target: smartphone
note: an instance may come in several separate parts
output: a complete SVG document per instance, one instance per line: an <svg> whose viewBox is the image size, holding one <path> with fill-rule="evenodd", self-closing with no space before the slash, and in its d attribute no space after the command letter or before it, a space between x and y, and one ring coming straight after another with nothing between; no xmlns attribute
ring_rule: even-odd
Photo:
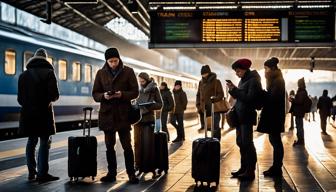
<svg viewBox="0 0 336 192"><path fill-rule="evenodd" d="M109 91L108 90L107 95L114 95L115 93L115 91Z"/></svg>
<svg viewBox="0 0 336 192"><path fill-rule="evenodd" d="M233 84L231 80L224 80L228 83Z"/></svg>

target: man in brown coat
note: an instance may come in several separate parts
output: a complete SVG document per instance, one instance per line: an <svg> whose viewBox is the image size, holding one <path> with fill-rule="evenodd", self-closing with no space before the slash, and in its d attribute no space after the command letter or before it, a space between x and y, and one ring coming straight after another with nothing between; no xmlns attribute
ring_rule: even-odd
<svg viewBox="0 0 336 192"><path fill-rule="evenodd" d="M171 124L176 128L177 132L177 138L172 141L173 142L179 142L185 140L184 123L184 112L186 109L188 101L187 98L186 94L183 90L182 87L182 83L180 80L176 80L173 91L173 93L175 104L175 108L172 114L171 120Z"/></svg>
<svg viewBox="0 0 336 192"><path fill-rule="evenodd" d="M211 116L211 97L215 95L213 103L214 102L215 103L223 99L224 95L223 89L220 80L217 79L217 75L211 71L210 67L207 65L203 66L202 65L201 71L202 79L199 83L198 89L196 97L196 106L200 115L201 123L201 129L204 128L204 115L204 111L206 111L206 116L209 117ZM219 130L220 113L215 111L214 116L214 137L218 138L220 140L221 136L220 129Z"/></svg>
<svg viewBox="0 0 336 192"><path fill-rule="evenodd" d="M108 165L108 171L107 175L101 178L101 182L114 182L116 179L117 170L116 153L114 149L116 141L115 135L117 131L124 151L124 155L126 168L130 183L138 183L138 180L135 175L134 164L134 156L131 141L131 133L130 135L131 126L128 118L131 105L131 100L136 98L139 95L137 79L132 68L125 66L120 58L117 48L110 48L106 50L105 55L106 62L102 69L98 70L95 80L92 93L93 97L96 102L100 102L99 119L99 128L104 131L105 137L105 142L107 150L106 153Z"/></svg>

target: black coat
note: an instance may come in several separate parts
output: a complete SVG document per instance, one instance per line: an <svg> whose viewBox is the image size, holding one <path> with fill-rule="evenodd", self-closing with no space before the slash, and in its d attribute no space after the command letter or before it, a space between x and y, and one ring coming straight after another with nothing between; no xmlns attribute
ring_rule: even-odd
<svg viewBox="0 0 336 192"><path fill-rule="evenodd" d="M284 132L284 128L286 109L286 97L285 82L283 78L282 74L280 70L272 71L270 77L266 79L267 83L267 91L264 92L263 98L264 102L262 110L260 116L260 120L257 129L257 131L265 133L277 133Z"/></svg>
<svg viewBox="0 0 336 192"><path fill-rule="evenodd" d="M183 90L182 88L178 90L175 90L174 88L173 92L175 104L174 112L175 114L179 114L184 113L185 109L186 111L188 100L187 101L187 97L186 93Z"/></svg>
<svg viewBox="0 0 336 192"><path fill-rule="evenodd" d="M332 105L332 101L331 98L326 95L321 96L318 100L317 107L319 110L319 114L322 116L330 116L331 114Z"/></svg>
<svg viewBox="0 0 336 192"><path fill-rule="evenodd" d="M53 67L48 61L40 57L34 57L27 63L27 70L22 73L19 78L18 85L18 95L17 100L21 106L19 128L19 133L23 134L27 136L47 136L52 135L56 133L55 121L54 118L52 102L56 101L59 97L59 93L56 78Z"/></svg>
<svg viewBox="0 0 336 192"><path fill-rule="evenodd" d="M254 104L257 100L257 98L260 94L259 95L258 90L261 90L261 84L260 77L257 71L250 71L248 70L240 81L238 87L235 88L229 91L230 95L237 100L234 106L236 112L238 117L239 124L256 124L256 111L254 105Z"/></svg>
<svg viewBox="0 0 336 192"><path fill-rule="evenodd" d="M163 89L165 90L160 90L161 95L163 103L162 111L164 112L168 112L173 110L174 108L174 102L172 94L168 88Z"/></svg>
<svg viewBox="0 0 336 192"><path fill-rule="evenodd" d="M307 98L308 96L308 94L305 88L299 88L297 91L297 92L293 101L292 100L292 105L291 109L293 113L294 116L301 118L303 118L305 114L304 104L306 96Z"/></svg>

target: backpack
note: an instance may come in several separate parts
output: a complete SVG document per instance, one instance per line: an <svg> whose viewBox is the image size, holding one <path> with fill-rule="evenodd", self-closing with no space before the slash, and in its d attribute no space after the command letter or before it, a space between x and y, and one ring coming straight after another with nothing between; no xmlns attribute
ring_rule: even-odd
<svg viewBox="0 0 336 192"><path fill-rule="evenodd" d="M306 113L310 113L311 112L312 100L306 95L304 98L303 109L304 107L304 112Z"/></svg>

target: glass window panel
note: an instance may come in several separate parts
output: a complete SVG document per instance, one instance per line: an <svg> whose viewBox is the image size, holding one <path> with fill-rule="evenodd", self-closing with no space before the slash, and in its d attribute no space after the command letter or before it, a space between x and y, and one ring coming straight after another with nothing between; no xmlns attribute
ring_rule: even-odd
<svg viewBox="0 0 336 192"><path fill-rule="evenodd" d="M11 50L6 50L5 53L5 74L10 75L14 75L16 70L15 71L16 67L16 55L15 51Z"/></svg>
<svg viewBox="0 0 336 192"><path fill-rule="evenodd" d="M67 78L67 61L65 60L59 60L58 63L58 67L59 79L62 80L66 80Z"/></svg>
<svg viewBox="0 0 336 192"><path fill-rule="evenodd" d="M26 65L27 65L30 58L33 57L34 54L31 52L27 52L29 51L25 52L24 53L24 60L23 71L26 70Z"/></svg>
<svg viewBox="0 0 336 192"><path fill-rule="evenodd" d="M81 79L81 70L80 63L78 62L73 62L72 67L72 80L75 81L80 81Z"/></svg>
<svg viewBox="0 0 336 192"><path fill-rule="evenodd" d="M84 82L87 83L91 82L91 78L92 68L90 64L86 64L85 67L85 78Z"/></svg>

